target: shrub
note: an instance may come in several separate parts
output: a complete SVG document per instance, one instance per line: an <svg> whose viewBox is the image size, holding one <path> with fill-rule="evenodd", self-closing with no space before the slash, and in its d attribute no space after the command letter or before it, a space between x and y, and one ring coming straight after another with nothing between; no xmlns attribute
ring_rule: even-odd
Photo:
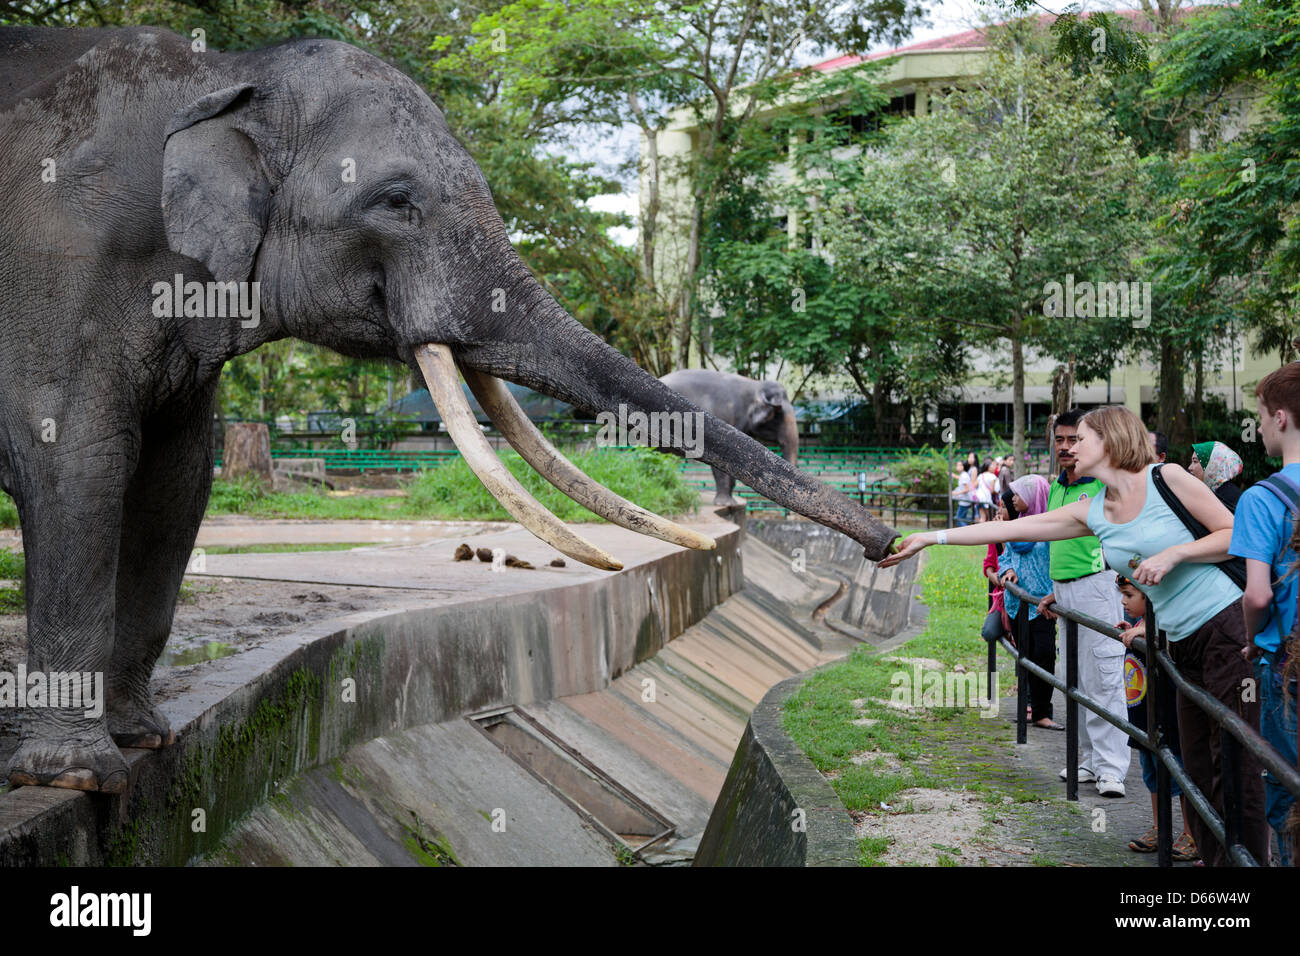
<svg viewBox="0 0 1300 956"><path fill-rule="evenodd" d="M0 579L15 580L19 583L17 587L0 587L0 614L21 613L25 611L25 556L22 550L10 550L0 548Z"/></svg>
<svg viewBox="0 0 1300 956"><path fill-rule="evenodd" d="M891 466L891 475L900 485L900 491L921 495L947 495L953 488L947 459L943 453L926 446L919 451L906 454ZM943 503L935 498L900 498L899 503L901 507L937 508Z"/></svg>
<svg viewBox="0 0 1300 956"><path fill-rule="evenodd" d="M252 506L266 496L267 492L264 484L252 475L244 475L234 479L218 478L214 480L208 504L208 513L232 513L237 514L248 513L252 510Z"/></svg>
<svg viewBox="0 0 1300 956"><path fill-rule="evenodd" d="M19 517L15 502L9 495L0 492L0 528L11 529L18 528L20 525Z"/></svg>

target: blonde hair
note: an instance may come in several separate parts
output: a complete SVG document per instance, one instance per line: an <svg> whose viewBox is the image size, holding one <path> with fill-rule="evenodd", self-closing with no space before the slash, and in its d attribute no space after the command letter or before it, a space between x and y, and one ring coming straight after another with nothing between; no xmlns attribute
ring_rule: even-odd
<svg viewBox="0 0 1300 956"><path fill-rule="evenodd" d="M1139 417L1125 406L1110 405L1097 408L1086 413L1079 422L1098 434L1111 466L1124 471L1137 472L1157 460L1149 437L1148 430Z"/></svg>

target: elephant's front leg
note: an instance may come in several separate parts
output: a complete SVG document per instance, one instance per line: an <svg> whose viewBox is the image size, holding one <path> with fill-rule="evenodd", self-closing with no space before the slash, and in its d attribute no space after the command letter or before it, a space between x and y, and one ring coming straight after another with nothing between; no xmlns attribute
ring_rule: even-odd
<svg viewBox="0 0 1300 956"><path fill-rule="evenodd" d="M714 467L712 471L715 482L715 494L713 504L720 506L732 506L739 503L732 495L735 479L730 475Z"/></svg>
<svg viewBox="0 0 1300 956"><path fill-rule="evenodd" d="M117 575L116 631L108 683L108 721L113 740L120 746L157 749L173 744L175 737L169 722L154 703L149 685L154 666L169 636L179 590L205 510L212 481L211 436L211 403L202 399L186 413L145 429L139 465L126 493Z"/></svg>
<svg viewBox="0 0 1300 956"><path fill-rule="evenodd" d="M113 642L117 562L123 496L136 445L129 428L91 425L86 415L84 427L112 437L89 441L73 433L36 448L26 462L30 470L16 486L27 563L28 657L19 746L10 761L8 775L12 785L45 785L75 789L120 792L127 786L127 766L109 734L104 701Z"/></svg>

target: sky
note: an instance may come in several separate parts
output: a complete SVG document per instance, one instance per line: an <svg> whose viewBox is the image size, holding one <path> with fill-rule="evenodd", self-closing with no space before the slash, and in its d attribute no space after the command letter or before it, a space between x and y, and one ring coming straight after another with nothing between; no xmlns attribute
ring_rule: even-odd
<svg viewBox="0 0 1300 956"><path fill-rule="evenodd" d="M563 148L563 153L571 160L596 163L597 169L606 176L624 181L626 187L622 193L597 196L587 202L595 210L624 212L635 219L638 214L638 198L634 176L620 175L619 167L637 154L639 147L637 126L629 124L615 134L602 129L601 136L577 136ZM951 35L977 26L987 18L995 7L991 4L982 5L974 0L939 0L927 6L928 26L917 28L903 45ZM610 236L621 245L634 246L637 232L632 228L610 229ZM1084 1L1084 10L1130 8L1137 3ZM1058 13L1070 5L1071 0L1040 0L1038 11ZM887 43L872 48L871 52L888 49Z"/></svg>

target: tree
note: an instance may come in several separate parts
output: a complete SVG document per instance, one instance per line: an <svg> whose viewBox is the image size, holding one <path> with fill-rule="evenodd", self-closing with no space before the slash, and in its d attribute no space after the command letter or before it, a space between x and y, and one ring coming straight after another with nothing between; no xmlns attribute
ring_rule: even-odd
<svg viewBox="0 0 1300 956"><path fill-rule="evenodd" d="M713 349L743 373L766 377L771 367L798 366L802 379L796 392L814 375L844 372L871 405L876 442L895 442L901 425L909 424L911 403L936 399L961 368L961 345L954 332L935 337L899 320L882 288L862 282L856 263L839 264L821 246L819 207L828 188L845 189L862 178L865 167L856 157L879 141L889 97L877 84L878 66L870 64L851 70L793 75L777 101L789 104L765 122L739 130L731 164L721 184L715 212L703 240L701 304L709 310ZM788 235L787 216L797 210L798 236Z"/></svg>
<svg viewBox="0 0 1300 956"><path fill-rule="evenodd" d="M852 0L843 4L812 4L782 0L711 0L689 5L656 3L651 0L594 0L574 5L555 0L518 0L476 20L473 43L440 58L437 68L451 72L477 71L499 90L502 103L529 116L531 129L554 134L580 124L617 127L630 120L641 130L646 148L641 173L649 196L639 221L638 309L654 316L656 349L644 357L655 373L688 364L700 308L698 293L704 256L704 238L725 201L727 173L742 130L754 121L760 108L772 102L774 90L788 75L797 53L830 49L857 51L876 38L903 39L921 15L915 0ZM657 150L657 137L670 110L685 106L694 116L700 139L683 169L667 169ZM665 224L678 225L688 238L678 269L665 263L658 239ZM660 188L669 176L687 183L685 209L677 209ZM455 48L454 37L441 46Z"/></svg>
<svg viewBox="0 0 1300 956"><path fill-rule="evenodd" d="M1172 39L1188 24L1198 33L1198 13L1182 9L1184 0L1143 1L1142 10L1158 46L1127 26L1125 19L1097 12L1084 19L1074 13L1063 14L1052 27L1058 39L1056 55L1077 74L1100 72L1108 77L1102 102L1142 156L1150 206L1156 213L1141 268L1152 276L1154 320L1145 330L1134 332L1132 352L1144 352L1156 360L1159 371L1157 425L1176 445L1187 443L1201 426L1206 365L1232 340L1232 330L1242 328L1241 304L1251 280L1210 274L1196 255L1186 225L1188 203L1180 184L1196 164L1196 150L1210 149L1233 129L1234 116L1227 90L1172 89L1161 77L1181 58L1185 43ZM1190 417L1186 397L1186 378L1190 368L1193 385ZM1095 55L1099 43L1107 56Z"/></svg>
<svg viewBox="0 0 1300 956"><path fill-rule="evenodd" d="M1258 351L1281 350L1284 361L1295 353L1300 328L1295 311L1295 277L1300 269L1300 249L1295 241L1300 207L1300 180L1294 172L1300 157L1300 4L1294 0L1244 0L1238 5L1213 9L1193 19L1168 44L1153 83L1157 96L1193 104L1192 123L1209 134L1210 149L1189 156L1171 198L1167 222L1176 228L1184 256L1178 273L1208 291L1224 286L1239 297L1243 325L1254 332Z"/></svg>
<svg viewBox="0 0 1300 956"><path fill-rule="evenodd" d="M972 345L1007 344L1014 400L1014 450L1019 461L1025 450L1024 363L1028 347L1074 363L1082 380L1104 376L1128 337L1132 318L1116 314L1121 282L1127 299L1141 224L1137 157L1131 144L1098 105L1093 78L1072 75L1034 49L1034 36L1021 22L1001 34L986 73L967 89L943 97L929 115L891 127L880 150L862 159L868 170L851 189L830 191L825 204L827 244L837 262L856 269L864 281L885 289L897 320L925 330L935 345L954 328Z"/></svg>

